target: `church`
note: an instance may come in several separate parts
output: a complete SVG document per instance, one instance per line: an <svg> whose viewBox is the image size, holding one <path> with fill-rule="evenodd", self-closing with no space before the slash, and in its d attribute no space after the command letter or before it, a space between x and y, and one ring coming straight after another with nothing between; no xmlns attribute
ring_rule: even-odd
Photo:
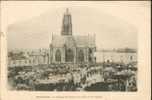
<svg viewBox="0 0 152 100"><path fill-rule="evenodd" d="M64 14L62 24L61 35L52 35L52 41L49 46L50 50L50 54L49 59L50 57L50 63L58 64L61 63L71 63L75 64L86 63L92 63L96 62L96 57L95 59L94 53L96 50L95 40L95 36L91 35L73 35L72 28L72 18L70 13L68 9L66 9L66 12Z"/></svg>

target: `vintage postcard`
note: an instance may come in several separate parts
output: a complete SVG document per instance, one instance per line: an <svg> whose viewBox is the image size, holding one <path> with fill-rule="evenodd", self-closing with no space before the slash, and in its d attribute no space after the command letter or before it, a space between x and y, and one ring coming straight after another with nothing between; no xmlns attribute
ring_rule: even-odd
<svg viewBox="0 0 152 100"><path fill-rule="evenodd" d="M0 25L1 31L1 92L0 96L2 100L44 100L56 100L63 99L68 100L72 99L81 100L98 100L150 100L150 72L151 74L150 67L150 1L135 1L131 2L127 1L84 1L38 1L1 1L0 7L1 13L0 15L1 19Z"/></svg>

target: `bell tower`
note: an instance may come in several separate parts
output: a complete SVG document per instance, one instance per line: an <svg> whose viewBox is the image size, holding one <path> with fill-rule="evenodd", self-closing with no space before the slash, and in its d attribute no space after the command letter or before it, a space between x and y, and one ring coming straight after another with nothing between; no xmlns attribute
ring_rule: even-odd
<svg viewBox="0 0 152 100"><path fill-rule="evenodd" d="M62 20L62 26L61 35L72 35L72 22L71 13L70 15L69 11L67 7L65 14L64 12L63 22Z"/></svg>

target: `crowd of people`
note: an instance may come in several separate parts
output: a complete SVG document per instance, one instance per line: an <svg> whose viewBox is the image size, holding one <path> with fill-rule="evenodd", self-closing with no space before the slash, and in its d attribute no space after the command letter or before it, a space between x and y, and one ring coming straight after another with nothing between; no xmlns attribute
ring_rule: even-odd
<svg viewBox="0 0 152 100"><path fill-rule="evenodd" d="M131 66L129 65L123 65L113 64L109 64L103 63L105 64L87 65L72 65L72 66L64 64L65 65L59 65L39 66L31 66L17 67L9 68L8 77L9 84L11 85L11 89L18 90L33 90L37 91L41 90L48 91L83 91L92 90L94 91L98 89L98 90L103 91L135 91L137 90L136 83L136 74L131 73L132 71L136 72L136 70L132 67L123 67L126 66ZM96 88L99 87L101 88Z"/></svg>

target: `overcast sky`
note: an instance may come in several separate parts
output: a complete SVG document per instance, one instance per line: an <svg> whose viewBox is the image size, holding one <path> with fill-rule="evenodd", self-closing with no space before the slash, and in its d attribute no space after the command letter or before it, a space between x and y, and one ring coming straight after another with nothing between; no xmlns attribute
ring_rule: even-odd
<svg viewBox="0 0 152 100"><path fill-rule="evenodd" d="M98 48L122 48L126 47L133 48L137 48L138 37L137 37L139 33L141 28L141 24L146 24L144 19L151 18L148 16L149 8L149 3L136 1L136 2L98 2L58 2L24 2L2 2L2 14L1 12L2 18L2 31L6 32L8 37L7 36L8 42L8 49L21 48L48 48L49 44L51 41L51 34L60 34L61 30L63 14L68 7L72 15L73 33L75 35L89 35L87 34L94 35L95 33L96 39L96 43Z"/></svg>

